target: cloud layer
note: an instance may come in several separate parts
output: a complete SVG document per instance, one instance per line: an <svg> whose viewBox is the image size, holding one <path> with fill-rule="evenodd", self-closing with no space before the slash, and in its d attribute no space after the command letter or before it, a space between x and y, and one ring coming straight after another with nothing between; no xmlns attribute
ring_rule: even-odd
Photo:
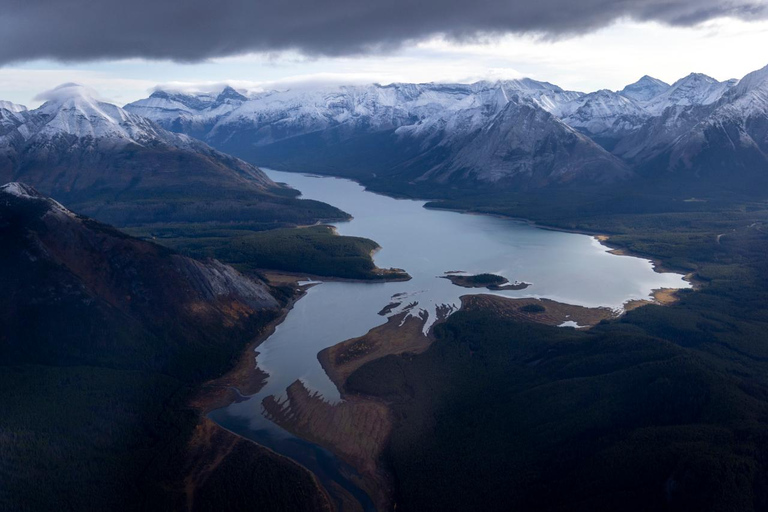
<svg viewBox="0 0 768 512"><path fill-rule="evenodd" d="M728 16L745 20L768 18L768 0L335 0L99 0L3 0L0 21L0 64L44 58L72 61L137 57L191 62L252 52L296 50L307 55L353 55L385 51L396 48L407 42L438 35L461 40L505 33L531 33L554 37L585 33L624 18L682 26L694 25L711 19Z"/></svg>

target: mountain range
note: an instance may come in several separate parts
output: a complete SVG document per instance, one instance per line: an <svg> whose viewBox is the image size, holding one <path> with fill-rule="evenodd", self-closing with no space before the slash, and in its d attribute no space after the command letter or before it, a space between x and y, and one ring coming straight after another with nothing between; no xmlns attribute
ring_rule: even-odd
<svg viewBox="0 0 768 512"><path fill-rule="evenodd" d="M154 222L194 221L311 222L324 218L345 218L345 214L325 204L296 199L297 192L274 183L258 168L239 159L225 154L190 136L169 131L150 120L99 99L94 91L76 84L65 84L43 95L45 103L34 111L6 102L0 103L0 182L20 181L31 185L82 213L111 224L124 225Z"/></svg>
<svg viewBox="0 0 768 512"><path fill-rule="evenodd" d="M529 78L468 84L409 84L301 87L251 93L226 87L217 93L194 94L162 90L122 108L99 99L97 93L77 84L65 84L41 96L46 102L34 110L0 101L0 182L23 181L84 214L118 226L171 222L242 222L269 227L348 218L343 212L322 203L297 199L297 192L272 182L255 164L351 177L373 187L407 195L441 195L441 191L516 192L553 187L600 187L628 183L706 195L726 190L750 193L768 182L768 66L737 80L719 81L695 72L670 85L647 75L619 91L601 90L586 94Z"/></svg>
<svg viewBox="0 0 768 512"><path fill-rule="evenodd" d="M306 87L251 93L226 87L218 94L196 94L158 90L149 97L124 106L127 111L150 119L169 130L196 136L217 149L261 165L350 176L369 184L398 181L404 190L420 185L521 190L557 185L614 183L651 176L655 179L689 182L695 180L744 189L755 179L765 180L768 155L765 126L768 121L768 66L737 80L722 81L694 72L670 85L647 75L618 91L602 90L586 94L529 78L468 84L408 84Z"/></svg>

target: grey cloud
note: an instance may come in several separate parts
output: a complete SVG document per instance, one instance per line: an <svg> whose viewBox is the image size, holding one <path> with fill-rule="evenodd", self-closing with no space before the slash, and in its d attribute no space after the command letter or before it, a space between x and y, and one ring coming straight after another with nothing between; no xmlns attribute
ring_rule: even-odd
<svg viewBox="0 0 768 512"><path fill-rule="evenodd" d="M308 55L350 55L384 51L396 48L407 42L438 34L459 40L504 33L534 33L553 38L588 32L622 18L685 26L724 16L750 20L768 17L767 0L361 0L0 0L0 64L42 58L73 61L137 57L183 61L195 61L256 51L274 51L294 49Z"/></svg>

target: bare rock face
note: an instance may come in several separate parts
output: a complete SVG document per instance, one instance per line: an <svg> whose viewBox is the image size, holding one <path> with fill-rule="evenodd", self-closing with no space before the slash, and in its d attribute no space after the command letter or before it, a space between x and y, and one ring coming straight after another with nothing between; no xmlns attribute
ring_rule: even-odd
<svg viewBox="0 0 768 512"><path fill-rule="evenodd" d="M202 262L177 255L173 257L180 270L189 280L197 293L206 300L214 301L224 297L234 297L247 304L254 309L272 308L277 307L277 303L263 283L244 276L231 267L216 260Z"/></svg>

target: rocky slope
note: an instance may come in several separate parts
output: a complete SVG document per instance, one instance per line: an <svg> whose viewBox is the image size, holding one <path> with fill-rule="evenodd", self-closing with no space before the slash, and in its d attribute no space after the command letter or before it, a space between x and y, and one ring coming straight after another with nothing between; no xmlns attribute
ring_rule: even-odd
<svg viewBox="0 0 768 512"><path fill-rule="evenodd" d="M36 110L0 108L0 181L23 181L97 219L119 225L153 222L237 220L281 221L298 213L302 221L313 221L323 217L344 218L342 213L325 205L294 200L295 193L274 183L259 169L243 161L220 152L186 135L167 131L152 121L100 100L94 92L74 84L65 84L44 95L47 101Z"/></svg>
<svg viewBox="0 0 768 512"><path fill-rule="evenodd" d="M6 412L0 420L0 447L4 472L0 500L1 510L53 510L63 506L80 511L183 510L219 510L223 500L230 511L249 510L253 502L266 502L266 510L331 510L324 493L307 471L201 419L189 402L202 383L223 373L280 312L281 304L262 280L250 278L219 262L193 260L151 243L134 239L108 226L76 214L27 185L15 182L0 187L0 356L1 409Z"/></svg>
<svg viewBox="0 0 768 512"><path fill-rule="evenodd" d="M110 227L74 214L59 203L43 196L30 186L14 182L0 187L0 230L3 239L1 280L5 291L0 321L4 327L2 350L5 360L69 361L76 362L123 359L129 351L143 354L142 362L149 367L176 367L182 363L172 358L181 343L198 346L200 362L227 353L224 333L247 329L251 318L259 316L260 312L277 308L278 304L264 283L245 277L230 267L216 261L202 262L181 256L154 244L133 239ZM166 338L143 344L148 336L131 337L137 330L154 332Z"/></svg>
<svg viewBox="0 0 768 512"><path fill-rule="evenodd" d="M575 183L610 183L630 176L630 171L622 163L591 140L558 120L544 109L514 97L506 103L490 122L458 139L449 145L451 154L427 169L416 180L440 183L472 183L481 186L503 186L517 190ZM433 149L444 154L445 146L442 141Z"/></svg>

